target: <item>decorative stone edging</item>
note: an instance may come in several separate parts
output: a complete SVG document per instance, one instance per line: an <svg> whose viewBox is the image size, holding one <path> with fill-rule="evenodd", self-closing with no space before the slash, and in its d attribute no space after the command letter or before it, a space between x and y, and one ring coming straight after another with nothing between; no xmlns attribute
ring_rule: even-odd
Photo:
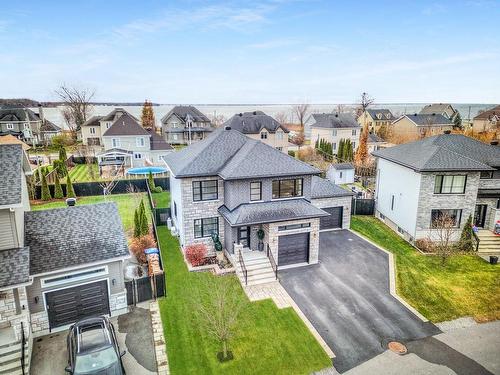
<svg viewBox="0 0 500 375"><path fill-rule="evenodd" d="M150 308L152 324L154 346L156 362L157 362L157 371L158 375L169 375L170 373L168 362L167 352L166 347L166 342L164 338L163 327L159 306L157 301L152 301L150 304Z"/></svg>
<svg viewBox="0 0 500 375"><path fill-rule="evenodd" d="M430 321L407 302L397 294L396 288L396 284L395 271L396 268L394 260L394 255L387 250L381 247L366 237L350 229L349 230L350 232L366 241L378 249L382 251L388 255L389 269L389 278L390 294L411 311L415 315L424 322Z"/></svg>

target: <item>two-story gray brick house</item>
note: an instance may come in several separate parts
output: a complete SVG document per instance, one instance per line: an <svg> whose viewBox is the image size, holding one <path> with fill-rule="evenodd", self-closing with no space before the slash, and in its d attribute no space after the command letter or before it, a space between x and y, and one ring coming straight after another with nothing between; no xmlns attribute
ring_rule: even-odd
<svg viewBox="0 0 500 375"><path fill-rule="evenodd" d="M214 129L209 118L205 115L194 106L176 106L166 114L161 120L162 136L164 137L165 141L171 144L191 144L206 138Z"/></svg>
<svg viewBox="0 0 500 375"><path fill-rule="evenodd" d="M376 189L376 216L382 220L411 242L423 238L435 238L436 232L433 222L445 213L454 220L456 228L454 239L458 238L468 217L472 215L474 223L481 231L480 251L500 250L500 238L495 238L491 232L495 224L500 218L500 148L497 144L489 145L463 135L443 134L373 152L378 159Z"/></svg>
<svg viewBox="0 0 500 375"><path fill-rule="evenodd" d="M349 227L349 222L351 194L318 177L319 170L257 140L250 138L228 127L219 130L205 140L169 155L165 159L171 174L170 179L172 220L183 246L201 242L207 244L212 253L214 249L210 235L217 232L230 260L238 265L240 251L245 263L253 261L268 262L268 256L280 267L318 263L319 231ZM267 276L263 273L260 277L256 275L254 281L267 281ZM258 238L258 232L261 228L265 234L262 243Z"/></svg>

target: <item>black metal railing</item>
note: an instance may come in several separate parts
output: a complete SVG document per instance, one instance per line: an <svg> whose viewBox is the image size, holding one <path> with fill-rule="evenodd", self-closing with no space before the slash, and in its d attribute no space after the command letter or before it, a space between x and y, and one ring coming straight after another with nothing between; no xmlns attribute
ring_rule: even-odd
<svg viewBox="0 0 500 375"><path fill-rule="evenodd" d="M25 348L26 340L24 331L24 327L23 322L20 323L21 327L21 356L20 360L21 362L22 374L25 375Z"/></svg>
<svg viewBox="0 0 500 375"><path fill-rule="evenodd" d="M278 268L274 258L270 249L269 244L267 244L267 256L269 259L272 267L275 274L275 278L277 281L278 277Z"/></svg>
<svg viewBox="0 0 500 375"><path fill-rule="evenodd" d="M479 248L480 239L479 238L476 233L477 232L472 231L473 236L475 243L475 251L477 252Z"/></svg>
<svg viewBox="0 0 500 375"><path fill-rule="evenodd" d="M245 285L249 284L248 283L248 272L244 263L243 256L242 257L242 252L240 249L239 254L239 259L240 267L244 277L245 281Z"/></svg>

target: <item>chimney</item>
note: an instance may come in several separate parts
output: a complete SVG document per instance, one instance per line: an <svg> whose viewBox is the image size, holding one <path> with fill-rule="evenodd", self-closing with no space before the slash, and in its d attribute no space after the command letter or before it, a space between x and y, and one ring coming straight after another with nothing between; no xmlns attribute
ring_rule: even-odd
<svg viewBox="0 0 500 375"><path fill-rule="evenodd" d="M257 115L257 111L255 111L254 110L253 115Z"/></svg>
<svg viewBox="0 0 500 375"><path fill-rule="evenodd" d="M498 146L499 145L499 141L498 140L494 140L489 143L494 146Z"/></svg>
<svg viewBox="0 0 500 375"><path fill-rule="evenodd" d="M44 122L44 113L42 104L39 103L38 106L38 111L39 117L42 123Z"/></svg>
<svg viewBox="0 0 500 375"><path fill-rule="evenodd" d="M229 126L225 126L225 130L231 130L231 127Z"/></svg>
<svg viewBox="0 0 500 375"><path fill-rule="evenodd" d="M444 134L448 134L446 135L451 134L451 130L446 130L445 129Z"/></svg>

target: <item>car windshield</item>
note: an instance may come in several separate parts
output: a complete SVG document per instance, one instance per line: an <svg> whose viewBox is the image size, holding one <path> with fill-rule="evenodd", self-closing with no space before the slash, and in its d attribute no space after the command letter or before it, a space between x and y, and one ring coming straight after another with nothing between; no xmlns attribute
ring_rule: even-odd
<svg viewBox="0 0 500 375"><path fill-rule="evenodd" d="M109 367L118 361L117 355L113 347L110 346L104 349L86 354L81 354L76 357L75 372L77 374L83 374L92 373L97 370L105 369Z"/></svg>

